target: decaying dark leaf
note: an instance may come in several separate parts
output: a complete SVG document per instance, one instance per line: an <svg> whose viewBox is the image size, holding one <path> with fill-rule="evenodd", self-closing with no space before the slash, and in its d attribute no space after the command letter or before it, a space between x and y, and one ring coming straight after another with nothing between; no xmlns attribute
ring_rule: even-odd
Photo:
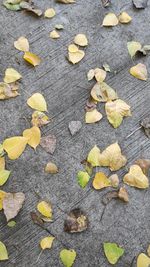
<svg viewBox="0 0 150 267"><path fill-rule="evenodd" d="M51 134L47 136L41 138L40 143L40 144L45 151L51 154L53 154L56 148L56 139L55 135L51 135Z"/></svg>
<svg viewBox="0 0 150 267"><path fill-rule="evenodd" d="M112 191L107 193L103 196L102 201L102 203L105 205L107 205L112 199L117 198L118 198L118 192L116 191Z"/></svg>
<svg viewBox="0 0 150 267"><path fill-rule="evenodd" d="M87 217L83 211L78 208L71 210L66 219L64 223L64 231L70 233L82 232L83 231L87 229L88 225L89 222Z"/></svg>
<svg viewBox="0 0 150 267"><path fill-rule="evenodd" d="M149 139L150 137L150 116L147 117L141 121L141 125L144 129L145 133Z"/></svg>
<svg viewBox="0 0 150 267"><path fill-rule="evenodd" d="M42 226L44 223L40 216L36 213L35 212L31 212L30 214L31 218L35 225L36 224L40 226Z"/></svg>
<svg viewBox="0 0 150 267"><path fill-rule="evenodd" d="M135 161L135 164L139 165L145 175L148 176L148 174L150 167L150 160L148 159L139 159Z"/></svg>
<svg viewBox="0 0 150 267"><path fill-rule="evenodd" d="M103 7L106 7L110 5L111 1L109 0L101 0L102 2Z"/></svg>
<svg viewBox="0 0 150 267"><path fill-rule="evenodd" d="M38 16L41 16L43 12L32 3L24 1L23 0L20 4L21 9L28 11Z"/></svg>
<svg viewBox="0 0 150 267"><path fill-rule="evenodd" d="M98 102L94 101L91 97L87 100L85 108L86 112L89 112L95 109L97 105L96 103Z"/></svg>
<svg viewBox="0 0 150 267"><path fill-rule="evenodd" d="M79 121L71 121L69 124L69 129L72 136L73 136L80 131L81 127L82 127L82 123Z"/></svg>
<svg viewBox="0 0 150 267"><path fill-rule="evenodd" d="M128 193L125 187L121 187L119 190L118 194L118 198L123 201L125 202L129 202L129 198Z"/></svg>
<svg viewBox="0 0 150 267"><path fill-rule="evenodd" d="M133 0L133 5L138 9L145 9L147 6L148 0Z"/></svg>
<svg viewBox="0 0 150 267"><path fill-rule="evenodd" d="M17 215L22 207L23 204L25 200L25 196L24 193L20 192L16 193L7 193L4 198L3 201L3 205L4 213L6 217L6 218L8 222L11 218L12 219L17 216Z"/></svg>

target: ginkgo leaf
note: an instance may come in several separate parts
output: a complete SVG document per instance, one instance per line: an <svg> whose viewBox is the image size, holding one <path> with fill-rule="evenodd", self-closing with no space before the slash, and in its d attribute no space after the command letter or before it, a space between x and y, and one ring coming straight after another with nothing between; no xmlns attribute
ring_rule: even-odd
<svg viewBox="0 0 150 267"><path fill-rule="evenodd" d="M24 130L23 133L23 137L27 138L28 139L27 143L28 141L28 146L29 144L32 148L36 149L36 148L40 143L41 133L40 129L36 126L33 126L32 128Z"/></svg>
<svg viewBox="0 0 150 267"><path fill-rule="evenodd" d="M4 185L8 179L10 174L10 171L6 170L0 170L0 186Z"/></svg>
<svg viewBox="0 0 150 267"><path fill-rule="evenodd" d="M88 173L84 171L79 171L77 175L78 184L83 188L85 188L90 179L90 177Z"/></svg>
<svg viewBox="0 0 150 267"><path fill-rule="evenodd" d="M122 155L120 146L119 146L117 142L113 144L112 144L105 149L100 155L99 160L100 166L107 167L109 167L111 171L115 171L120 169L121 168L126 165L127 160L125 156Z"/></svg>
<svg viewBox="0 0 150 267"><path fill-rule="evenodd" d="M86 215L80 208L76 208L76 209L71 210L68 215L64 222L64 231L70 233L77 233L85 231L87 228L89 223L88 218Z"/></svg>
<svg viewBox="0 0 150 267"><path fill-rule="evenodd" d="M23 57L25 61L26 61L32 65L34 66L34 67L39 65L41 61L40 57L35 54L28 51L26 52L25 52Z"/></svg>
<svg viewBox="0 0 150 267"><path fill-rule="evenodd" d="M85 117L85 122L88 123L88 124L97 122L101 120L103 116L102 115L99 111L96 110L98 109L95 109L89 112L86 112Z"/></svg>
<svg viewBox="0 0 150 267"><path fill-rule="evenodd" d="M44 125L47 125L50 121L48 116L47 115L46 116L44 112L36 111L34 111L32 115L32 119L31 122L33 126L37 126L40 127Z"/></svg>
<svg viewBox="0 0 150 267"><path fill-rule="evenodd" d="M144 64L140 63L138 63L138 64L130 68L130 74L136 78L141 80L146 81L148 77L147 70L146 66Z"/></svg>
<svg viewBox="0 0 150 267"><path fill-rule="evenodd" d="M4 243L0 241L0 261L7 260L8 260L8 254L7 249Z"/></svg>
<svg viewBox="0 0 150 267"><path fill-rule="evenodd" d="M25 52L29 51L29 44L28 39L23 36L22 36L20 37L19 37L17 41L14 42L14 47L18 50Z"/></svg>
<svg viewBox="0 0 150 267"><path fill-rule="evenodd" d="M59 172L58 168L55 163L52 162L48 162L45 167L45 171L46 173L55 174Z"/></svg>
<svg viewBox="0 0 150 267"><path fill-rule="evenodd" d="M45 201L40 201L37 206L37 210L44 216L48 218L51 218L52 216L52 209L51 204Z"/></svg>
<svg viewBox="0 0 150 267"><path fill-rule="evenodd" d="M117 17L114 13L108 13L104 18L102 25L105 26L116 26L119 22L118 18Z"/></svg>
<svg viewBox="0 0 150 267"><path fill-rule="evenodd" d="M123 101L124 100L118 99L114 101L110 101L105 104L105 109L107 117L108 121L109 119L110 124L112 124L114 128L116 128L120 126L123 120L123 117L131 116L130 106Z"/></svg>
<svg viewBox="0 0 150 267"><path fill-rule="evenodd" d="M100 154L100 149L95 145L91 150L88 155L87 160L93 167L100 166L99 160Z"/></svg>
<svg viewBox="0 0 150 267"><path fill-rule="evenodd" d="M124 252L124 249L120 247L115 243L105 243L103 244L104 248L104 251L107 259L109 263L113 264L113 265L117 263L120 257L123 256Z"/></svg>
<svg viewBox="0 0 150 267"><path fill-rule="evenodd" d="M132 18L129 16L127 12L121 12L121 13L118 18L120 23L125 24L129 23L130 21L131 23Z"/></svg>
<svg viewBox="0 0 150 267"><path fill-rule="evenodd" d="M52 247L53 242L55 238L56 237L50 236L46 236L48 237L43 237L45 238L41 239L40 244L41 249L42 247L42 250L49 249Z"/></svg>
<svg viewBox="0 0 150 267"><path fill-rule="evenodd" d="M68 59L72 64L76 64L80 62L84 57L85 56L85 52L81 50L76 51L78 52L69 52L68 55Z"/></svg>
<svg viewBox="0 0 150 267"><path fill-rule="evenodd" d="M36 110L40 111L44 112L42 111L47 111L47 105L45 100L42 94L38 93L34 93L27 101L27 103L31 108Z"/></svg>
<svg viewBox="0 0 150 267"><path fill-rule="evenodd" d="M13 160L17 159L23 152L24 151L28 141L28 139L24 137L20 136L14 136L16 137L12 137L4 140L3 145L4 150L8 153L8 157Z"/></svg>
<svg viewBox="0 0 150 267"><path fill-rule="evenodd" d="M17 215L22 207L23 204L25 200L25 196L24 193L20 192L16 193L8 193L4 196L3 203L4 214L5 214L7 221L11 220L12 219L17 216Z"/></svg>
<svg viewBox="0 0 150 267"><path fill-rule="evenodd" d="M111 182L110 181L107 177L103 172L100 172L96 173L96 174L93 181L93 185L94 189L99 190L104 188L109 187L111 186Z"/></svg>
<svg viewBox="0 0 150 267"><path fill-rule="evenodd" d="M76 258L76 254L75 250L70 250L64 249L62 250L61 250L60 254L60 258L62 262L65 267L72 267Z"/></svg>
<svg viewBox="0 0 150 267"><path fill-rule="evenodd" d="M137 267L149 267L150 265L150 259L146 254L143 253L139 254L139 255L137 259Z"/></svg>
<svg viewBox="0 0 150 267"><path fill-rule="evenodd" d="M123 179L124 183L128 184L128 185L136 187L142 189L148 188L149 186L149 181L146 175L143 173L141 168L139 167L141 166L136 165L132 165L130 168L129 173L125 175Z"/></svg>
<svg viewBox="0 0 150 267"><path fill-rule="evenodd" d="M4 82L7 83L11 83L15 82L20 79L22 78L22 77L19 72L18 73L15 69L11 68L7 68L5 72Z"/></svg>
<svg viewBox="0 0 150 267"><path fill-rule="evenodd" d="M5 169L5 158L4 157L0 157L0 171Z"/></svg>
<svg viewBox="0 0 150 267"><path fill-rule="evenodd" d="M134 57L138 50L139 51L142 47L142 46L139 42L133 41L129 42L127 42L127 46L129 54L130 54L131 58Z"/></svg>
<svg viewBox="0 0 150 267"><path fill-rule="evenodd" d="M53 8L49 8L45 11L44 16L46 18L53 18L56 14L55 10Z"/></svg>
<svg viewBox="0 0 150 267"><path fill-rule="evenodd" d="M1 190L0 191L0 210L4 209L3 208L3 200L7 193Z"/></svg>
<svg viewBox="0 0 150 267"><path fill-rule="evenodd" d="M114 100L118 98L117 94L113 88L112 88L104 82L97 82L94 86L91 91L91 95L94 100L100 102L106 102L112 100Z"/></svg>
<svg viewBox="0 0 150 267"><path fill-rule="evenodd" d="M54 30L50 32L50 38L55 39L56 39L60 38L60 34L55 30Z"/></svg>
<svg viewBox="0 0 150 267"><path fill-rule="evenodd" d="M84 34L77 34L74 39L74 43L80 46L87 46L88 45L88 41L86 35Z"/></svg>

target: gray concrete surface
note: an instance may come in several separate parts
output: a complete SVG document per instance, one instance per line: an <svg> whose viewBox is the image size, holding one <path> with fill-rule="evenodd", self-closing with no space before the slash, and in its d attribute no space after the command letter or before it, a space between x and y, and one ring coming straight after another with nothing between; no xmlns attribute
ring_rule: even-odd
<svg viewBox="0 0 150 267"><path fill-rule="evenodd" d="M48 104L49 115L54 118L52 123L43 128L43 135L50 133L55 134L57 138L57 148L53 156L46 153L42 148L38 146L36 154L29 146L21 157L15 161L7 160L7 168L12 171L11 177L3 189L9 191L23 191L26 196L25 205L16 219L17 225L13 228L8 228L4 216L0 212L0 238L7 246L9 253L9 261L0 264L0 266L31 267L35 266L44 267L62 266L59 260L59 253L62 248L61 240L67 247L75 249L78 255L75 262L74 267L110 267L103 253L102 243L106 241L115 242L125 248L125 254L115 267L136 267L135 258L140 252L145 251L150 241L150 198L149 189L143 191L128 187L130 201L128 205L113 200L107 207L101 220L101 216L104 208L101 202L102 197L108 190L97 192L92 189L91 182L83 191L76 182L76 172L82 168L80 161L85 158L89 150L96 144L102 149L117 140L128 159L128 167L139 157L149 157L150 147L150 142L141 130L131 134L139 125L139 121L150 113L150 101L149 78L147 82L140 81L130 76L128 70L135 63L144 62L150 71L150 56L131 60L128 54L126 45L129 40L137 40L144 44L150 44L150 6L144 10L138 11L133 8L131 0L112 0L112 6L107 9L102 8L101 0L77 0L76 5L63 5L47 0L36 2L43 10L50 6L55 7L57 15L51 20L36 18L24 12L13 12L6 10L1 4L0 19L0 53L1 57L0 66L0 76L1 80L7 67L14 67L22 74L23 78L21 82L20 97L0 102L0 143L7 137L21 134L29 125L23 118L29 118L32 112L26 103L28 97L34 92L42 92ZM91 88L94 82L87 82L86 73L90 68L101 67L104 62L108 63L117 74L108 74L106 81L118 91L119 97L131 105L133 117L125 119L123 124L116 130L111 127L105 116L101 122L93 125L84 125L84 105L90 93ZM37 259L40 252L39 240L48 234L32 223L29 212L36 210L36 206L38 199L35 190L45 199L51 200L53 206L55 223L46 225L58 239L54 244L52 249L43 252L37 263ZM90 225L88 230L82 233L71 235L63 232L63 223L67 213L72 207L79 207L85 210L89 217ZM85 33L89 40L89 45L86 49L86 55L80 64L73 66L66 61L67 49L76 33ZM41 64L35 69L26 64L22 58L22 53L13 48L13 41L24 34L30 42L30 50L36 53L43 59ZM125 9L134 19L130 25L122 25L109 29L100 27L104 16L109 11L114 11L117 15ZM44 173L43 169L48 160L54 160L58 165L61 171L55 176L50 176ZM68 131L68 123L72 120L79 120L83 121L83 129L73 138ZM64 29L59 40L50 40L49 33L55 24L64 24ZM123 169L118 172L121 180L127 170ZM104 106L100 105L99 108L104 115Z"/></svg>

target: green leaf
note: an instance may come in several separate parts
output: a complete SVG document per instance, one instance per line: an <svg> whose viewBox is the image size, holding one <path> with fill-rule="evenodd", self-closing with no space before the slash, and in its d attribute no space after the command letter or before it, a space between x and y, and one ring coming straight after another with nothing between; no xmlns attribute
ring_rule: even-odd
<svg viewBox="0 0 150 267"><path fill-rule="evenodd" d="M4 185L8 179L10 174L10 171L6 170L0 170L0 186Z"/></svg>
<svg viewBox="0 0 150 267"><path fill-rule="evenodd" d="M70 250L64 249L62 250L61 250L60 254L60 258L62 262L65 267L69 267L73 266L74 262L76 258L76 254L75 250Z"/></svg>
<svg viewBox="0 0 150 267"><path fill-rule="evenodd" d="M124 254L124 249L120 247L115 243L105 243L103 244L104 248L104 251L107 259L109 263L114 264L116 264L121 256Z"/></svg>
<svg viewBox="0 0 150 267"><path fill-rule="evenodd" d="M3 245L5 244L0 241L0 261L7 260L8 258L8 253L5 245Z"/></svg>
<svg viewBox="0 0 150 267"><path fill-rule="evenodd" d="M7 224L7 226L12 228L13 227L16 225L16 222L12 220L13 221L9 221Z"/></svg>
<svg viewBox="0 0 150 267"><path fill-rule="evenodd" d="M3 2L3 4L8 10L15 11L21 10L20 4L14 4L8 3L8 1L7 0Z"/></svg>
<svg viewBox="0 0 150 267"><path fill-rule="evenodd" d="M89 181L90 177L88 173L83 171L79 171L77 175L78 184L83 188L86 186Z"/></svg>

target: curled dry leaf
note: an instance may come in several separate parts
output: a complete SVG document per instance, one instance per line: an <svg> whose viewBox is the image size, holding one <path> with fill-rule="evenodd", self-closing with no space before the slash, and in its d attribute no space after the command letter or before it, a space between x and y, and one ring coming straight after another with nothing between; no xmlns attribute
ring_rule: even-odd
<svg viewBox="0 0 150 267"><path fill-rule="evenodd" d="M128 185L142 189L148 188L149 186L149 181L147 177L142 171L142 170L139 165L137 165L135 164L130 167L129 173L126 174L123 179L124 183L126 183Z"/></svg>
<svg viewBox="0 0 150 267"><path fill-rule="evenodd" d="M107 259L109 263L114 264L116 264L120 258L122 255L123 257L124 251L124 249L120 247L115 243L105 243L103 244L104 248L104 251Z"/></svg>
<svg viewBox="0 0 150 267"><path fill-rule="evenodd" d="M97 82L94 86L91 91L91 95L94 100L100 102L106 102L112 100L114 100L118 98L117 94L113 88L112 88L104 82Z"/></svg>
<svg viewBox="0 0 150 267"><path fill-rule="evenodd" d="M43 226L44 222L39 215L34 212L31 212L30 215L32 220L34 224L36 224L40 226Z"/></svg>
<svg viewBox="0 0 150 267"><path fill-rule="evenodd" d="M124 100L118 99L114 101L110 101L105 104L105 109L107 117L107 118L109 122L114 128L118 128L121 124L123 120L123 117L131 116L130 106L123 101Z"/></svg>
<svg viewBox="0 0 150 267"><path fill-rule="evenodd" d="M130 41L132 42L127 42L127 46L129 54L130 54L131 58L135 56L138 51L141 50L142 47L140 43L135 41Z"/></svg>
<svg viewBox="0 0 150 267"><path fill-rule="evenodd" d="M66 4L71 4L77 2L74 0L57 0L55 1L61 3Z"/></svg>
<svg viewBox="0 0 150 267"><path fill-rule="evenodd" d="M40 57L35 54L28 51L26 52L25 52L23 57L25 61L26 61L32 65L34 66L34 67L39 65L41 61Z"/></svg>
<svg viewBox="0 0 150 267"><path fill-rule="evenodd" d="M0 100L4 100L6 99L13 98L19 95L18 91L17 93L18 88L18 84L16 83L11 83L9 84L2 82L0 84Z"/></svg>
<svg viewBox="0 0 150 267"><path fill-rule="evenodd" d="M1 190L0 191L0 210L4 209L3 208L3 200L7 193Z"/></svg>
<svg viewBox="0 0 150 267"><path fill-rule="evenodd" d="M45 201L40 201L37 206L37 209L40 213L41 214L45 217L50 218L52 217L52 209L51 204Z"/></svg>
<svg viewBox="0 0 150 267"><path fill-rule="evenodd" d="M45 150L47 152L51 154L53 154L56 148L56 139L55 135L51 135L51 134L47 136L41 138L40 143L40 144Z"/></svg>
<svg viewBox="0 0 150 267"><path fill-rule="evenodd" d="M127 12L121 12L121 13L118 18L120 23L125 24L129 23L130 21L131 23L132 18L129 16Z"/></svg>
<svg viewBox="0 0 150 267"><path fill-rule="evenodd" d="M21 9L25 10L32 13L33 14L40 17L42 15L42 11L38 8L33 5L34 4L29 2L23 1L21 1L20 5Z"/></svg>
<svg viewBox="0 0 150 267"><path fill-rule="evenodd" d="M88 124L97 122L101 120L103 116L102 115L99 111L96 110L98 109L95 109L89 112L86 112L85 117L85 122Z"/></svg>
<svg viewBox="0 0 150 267"><path fill-rule="evenodd" d="M114 187L118 187L119 185L119 178L117 174L112 174L109 178L110 181L112 186Z"/></svg>
<svg viewBox="0 0 150 267"><path fill-rule="evenodd" d="M121 187L119 190L118 194L118 198L125 202L129 202L129 198L128 193L125 187Z"/></svg>
<svg viewBox="0 0 150 267"><path fill-rule="evenodd" d="M28 139L28 146L29 144L32 148L36 149L36 148L40 143L41 133L40 129L36 126L33 126L32 128L24 130L23 132L23 136Z"/></svg>
<svg viewBox="0 0 150 267"><path fill-rule="evenodd" d="M55 174L59 172L58 168L55 163L50 162L49 161L45 167L45 171L46 173Z"/></svg>
<svg viewBox="0 0 150 267"><path fill-rule="evenodd" d="M142 253L138 255L137 262L137 267L149 267L150 265L150 259L146 254Z"/></svg>
<svg viewBox="0 0 150 267"><path fill-rule="evenodd" d="M74 42L76 45L83 46L83 47L88 45L88 41L86 35L84 34L77 34L74 39Z"/></svg>
<svg viewBox="0 0 150 267"><path fill-rule="evenodd" d="M11 172L7 170L0 170L0 186L4 185L7 181L9 177Z"/></svg>
<svg viewBox="0 0 150 267"><path fill-rule="evenodd" d="M100 166L99 160L100 158L100 149L95 145L91 150L88 155L87 157L87 161L94 167L96 167Z"/></svg>
<svg viewBox="0 0 150 267"><path fill-rule="evenodd" d="M32 119L31 122L33 126L37 126L40 127L44 125L47 125L50 121L48 116L47 115L46 116L44 112L36 111L34 111L32 115Z"/></svg>
<svg viewBox="0 0 150 267"><path fill-rule="evenodd" d="M85 231L87 228L89 223L88 219L86 215L83 211L78 208L71 210L68 215L64 223L64 231L66 232L73 233Z"/></svg>
<svg viewBox="0 0 150 267"><path fill-rule="evenodd" d="M34 93L29 99L28 97L27 103L31 108L42 112L47 111L47 105L45 100L42 94L38 93Z"/></svg>
<svg viewBox="0 0 150 267"><path fill-rule="evenodd" d="M8 255L7 249L4 243L0 241L0 261L8 260L9 256L8 258Z"/></svg>
<svg viewBox="0 0 150 267"><path fill-rule="evenodd" d="M53 242L55 238L56 237L50 236L46 236L48 237L43 237L45 238L41 239L40 244L40 246L42 250L49 249L52 247Z"/></svg>
<svg viewBox="0 0 150 267"><path fill-rule="evenodd" d="M140 168L141 168L143 173L147 176L148 176L148 174L150 167L150 160L148 159L139 159L135 161L135 164L140 166Z"/></svg>
<svg viewBox="0 0 150 267"><path fill-rule="evenodd" d="M54 30L50 32L50 38L55 39L56 39L60 38L60 34L55 30Z"/></svg>
<svg viewBox="0 0 150 267"><path fill-rule="evenodd" d="M44 16L46 18L53 18L56 14L55 10L53 8L49 8L45 11Z"/></svg>
<svg viewBox="0 0 150 267"><path fill-rule="evenodd" d="M72 136L73 136L80 131L81 127L82 127L82 123L79 121L73 121L69 122L69 130Z"/></svg>
<svg viewBox="0 0 150 267"><path fill-rule="evenodd" d="M76 258L76 254L75 250L73 250L63 249L62 251L61 249L60 256L61 262L63 263L64 267L72 267Z"/></svg>
<svg viewBox="0 0 150 267"><path fill-rule="evenodd" d="M127 160L125 156L121 154L121 149L117 142L113 144L112 144L105 149L100 155L99 160L100 166L107 167L109 167L111 171L116 171L120 169L121 168L126 165Z"/></svg>
<svg viewBox="0 0 150 267"><path fill-rule="evenodd" d="M147 70L146 66L144 64L140 63L138 63L138 64L130 68L130 74L136 78L141 80L146 81L148 77Z"/></svg>
<svg viewBox="0 0 150 267"><path fill-rule="evenodd" d="M19 212L20 211L25 200L25 196L24 193L20 192L16 193L6 193L5 197L4 195L3 204L4 214L5 214L7 221L8 221L16 217Z"/></svg>
<svg viewBox="0 0 150 267"><path fill-rule="evenodd" d="M20 37L19 37L17 41L14 42L14 46L17 50L25 52L29 51L29 44L28 39L23 36L22 36Z"/></svg>
<svg viewBox="0 0 150 267"><path fill-rule="evenodd" d="M134 5L137 9L145 9L147 6L148 0L132 0Z"/></svg>
<svg viewBox="0 0 150 267"><path fill-rule="evenodd" d="M7 83L11 83L16 82L16 81L21 79L22 77L19 72L18 73L15 69L11 68L7 68L5 72L4 82Z"/></svg>
<svg viewBox="0 0 150 267"><path fill-rule="evenodd" d="M102 25L104 26L111 27L109 26L114 26L118 25L119 21L117 17L114 13L108 13L104 18Z"/></svg>
<svg viewBox="0 0 150 267"><path fill-rule="evenodd" d="M23 152L24 151L28 141L28 139L24 137L20 136L14 136L16 137L12 137L4 140L3 145L3 149L8 153L8 157L13 160L17 159Z"/></svg>
<svg viewBox="0 0 150 267"><path fill-rule="evenodd" d="M96 174L93 181L93 185L94 189L99 190L104 188L109 187L111 186L111 182L110 181L107 177L103 172L100 172L96 173Z"/></svg>
<svg viewBox="0 0 150 267"><path fill-rule="evenodd" d="M149 116L145 118L141 121L141 126L142 126L147 137L150 138L150 116Z"/></svg>
<svg viewBox="0 0 150 267"><path fill-rule="evenodd" d="M79 171L77 175L78 184L83 188L85 188L90 179L90 177L88 173L84 171Z"/></svg>
<svg viewBox="0 0 150 267"><path fill-rule="evenodd" d="M85 56L85 52L81 50L77 49L79 50L75 52L68 52L68 59L72 64L76 64L80 62L84 57Z"/></svg>

